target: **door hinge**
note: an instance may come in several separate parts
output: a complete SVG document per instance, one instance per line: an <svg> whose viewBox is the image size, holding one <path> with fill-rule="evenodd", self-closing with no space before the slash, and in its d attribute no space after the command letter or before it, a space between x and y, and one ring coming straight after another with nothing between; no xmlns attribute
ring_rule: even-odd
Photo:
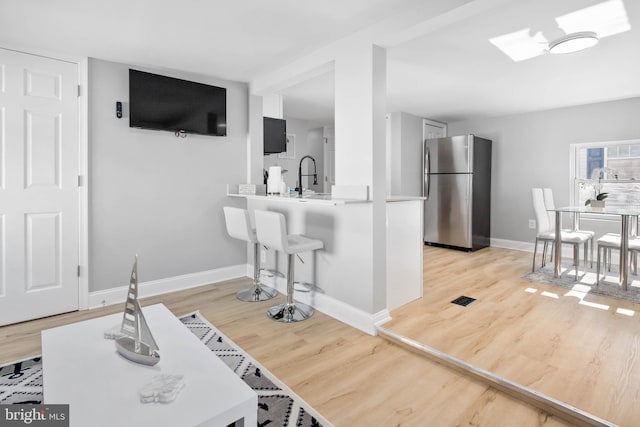
<svg viewBox="0 0 640 427"><path fill-rule="evenodd" d="M77 277L80 277L81 273L81 267L79 264L77 267Z"/></svg>
<svg viewBox="0 0 640 427"><path fill-rule="evenodd" d="M83 185L83 177L80 175L78 175L78 187L82 187Z"/></svg>
<svg viewBox="0 0 640 427"><path fill-rule="evenodd" d="M81 85L78 85L77 88L77 96L80 97L81 95Z"/></svg>

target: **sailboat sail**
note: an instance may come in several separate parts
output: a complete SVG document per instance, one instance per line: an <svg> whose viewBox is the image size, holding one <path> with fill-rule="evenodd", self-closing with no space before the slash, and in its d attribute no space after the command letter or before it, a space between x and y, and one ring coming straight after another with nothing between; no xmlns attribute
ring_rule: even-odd
<svg viewBox="0 0 640 427"><path fill-rule="evenodd" d="M138 301L136 299L135 303L140 314L138 319L139 333L139 337L138 341L147 345L150 349L155 350L160 350L156 342L151 333Z"/></svg>
<svg viewBox="0 0 640 427"><path fill-rule="evenodd" d="M160 356L158 352L159 348L155 340L152 335L137 298L138 296L138 279L137 264L138 258L136 254L134 265L131 274L127 298L125 306L121 328L121 332L124 336L116 340L116 346L119 352L125 357L135 362L150 365L155 365L160 360Z"/></svg>

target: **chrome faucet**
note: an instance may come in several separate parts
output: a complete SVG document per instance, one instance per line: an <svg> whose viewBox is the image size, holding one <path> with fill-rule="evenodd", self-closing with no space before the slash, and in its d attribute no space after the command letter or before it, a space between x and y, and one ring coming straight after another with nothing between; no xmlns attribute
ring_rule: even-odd
<svg viewBox="0 0 640 427"><path fill-rule="evenodd" d="M303 193L302 177L305 176L313 176L314 180L313 185L318 185L317 178L316 162L315 160L312 156L306 155L305 156L301 158L299 165L298 174L298 191L299 197L301 197ZM302 172L302 165L303 161L307 158L312 159L314 168L314 173L312 174L307 174L303 175Z"/></svg>

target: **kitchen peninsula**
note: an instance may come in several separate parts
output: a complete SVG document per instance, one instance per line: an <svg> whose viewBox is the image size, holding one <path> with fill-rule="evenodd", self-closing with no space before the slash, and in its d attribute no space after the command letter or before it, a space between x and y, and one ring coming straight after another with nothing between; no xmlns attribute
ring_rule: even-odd
<svg viewBox="0 0 640 427"><path fill-rule="evenodd" d="M387 242L386 261L386 309L375 312L371 311L372 302L368 295L371 282L371 270L366 264L370 258L362 248L372 247L365 239L371 239L370 220L373 202L368 199L366 186L362 192L357 189L334 187L332 194L306 194L301 197L292 195L238 194L236 186L230 186L227 196L245 198L250 213L257 209L275 211L285 214L289 234L301 234L324 241L324 250L301 254L302 261L296 261L296 281L313 284L311 293L295 292L295 299L307 304L324 313L370 334L375 334L375 324L389 319L389 311L422 296L422 221L423 197L394 197L386 200L386 238ZM266 255L265 268L276 268L283 273L286 260L284 255L270 249ZM266 278L267 284L274 286L282 293L286 293L286 278ZM251 257L247 264L252 265Z"/></svg>

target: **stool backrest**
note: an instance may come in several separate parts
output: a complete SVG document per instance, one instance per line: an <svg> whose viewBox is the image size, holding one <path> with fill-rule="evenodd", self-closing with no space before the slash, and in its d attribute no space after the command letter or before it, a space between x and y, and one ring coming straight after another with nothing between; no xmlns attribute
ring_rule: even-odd
<svg viewBox="0 0 640 427"><path fill-rule="evenodd" d="M286 223L284 215L276 212L261 210L255 210L256 233L258 240L261 244L279 251L287 253L288 246L287 242Z"/></svg>
<svg viewBox="0 0 640 427"><path fill-rule="evenodd" d="M225 218L227 231L230 236L237 239L249 242L256 243L256 238L251 226L249 214L247 210L233 207L223 207Z"/></svg>

